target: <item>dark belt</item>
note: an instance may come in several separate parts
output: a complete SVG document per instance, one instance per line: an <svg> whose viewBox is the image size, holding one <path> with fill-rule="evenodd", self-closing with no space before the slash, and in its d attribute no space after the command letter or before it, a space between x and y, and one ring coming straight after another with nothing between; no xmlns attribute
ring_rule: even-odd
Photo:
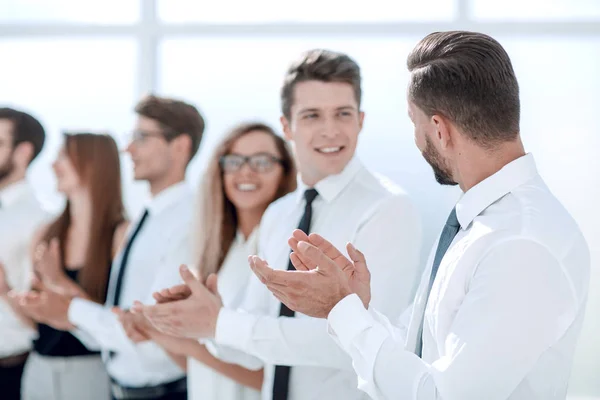
<svg viewBox="0 0 600 400"><path fill-rule="evenodd" d="M18 366L23 365L26 361L29 355L29 351L24 353L20 354L3 358L0 358L0 367L3 368L9 368Z"/></svg>
<svg viewBox="0 0 600 400"><path fill-rule="evenodd" d="M154 386L148 386L135 388L122 386L111 379L111 387L112 393L115 399L124 400L144 399L153 398L159 398L168 394L183 393L187 391L187 379L186 377L167 383Z"/></svg>

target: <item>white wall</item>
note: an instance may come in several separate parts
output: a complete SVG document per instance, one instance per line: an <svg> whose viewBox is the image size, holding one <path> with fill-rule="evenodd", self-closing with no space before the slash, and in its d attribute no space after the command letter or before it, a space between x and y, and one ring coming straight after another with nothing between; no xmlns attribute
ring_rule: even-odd
<svg viewBox="0 0 600 400"><path fill-rule="evenodd" d="M588 312L574 367L571 390L573 395L600 396L600 342L596 341L600 330L600 208L600 160L597 155L600 144L597 116L600 109L600 27L587 19L600 20L600 0L512 0L495 9L495 2L472 0L472 16L480 18L481 25L468 21L468 0L457 0L456 7L448 7L449 0L402 1L403 12L392 12L385 0L377 0L377 7L356 8L340 17L334 7L325 15L338 16L339 20L388 21L408 20L410 24L337 27L265 25L255 27L235 24L255 22L259 15L269 22L279 22L280 14L260 14L261 6L239 11L229 3L218 2L230 12L213 11L210 21L217 25L211 29L198 24L184 27L155 25L154 0L145 1L139 26L48 25L47 22L68 21L111 23L111 15L98 5L92 14L71 5L72 0L53 0L65 7L40 10L33 0L0 0L0 102L28 108L39 115L49 131L48 145L30 173L43 199L56 210L61 204L49 165L60 145L60 129L69 128L110 129L121 143L133 120L132 108L141 90L156 88L163 94L179 96L196 102L208 119L206 138L188 176L196 184L208 153L226 129L241 120L260 118L278 128L280 83L287 64L302 51L312 47L327 47L349 53L363 67L366 120L358 151L367 166L392 178L408 191L421 211L426 228L423 255L427 253L447 214L459 194L456 188L442 188L435 183L430 169L414 146L411 124L406 113L405 90L408 74L405 67L406 56L417 40L431 30L456 28L488 31L500 40L511 55L521 87L522 111L522 133L527 149L533 152L546 182L578 221L590 245L592 256L592 274ZM132 183L129 159L123 156L126 202L132 214L140 210L146 191L144 185ZM170 0L159 7L172 22L203 21L197 11L181 13L189 0ZM123 24L136 22L138 9L127 0L128 8L112 22ZM498 18L559 22L555 24L534 24L498 25ZM37 21L36 25L6 25L3 21ZM313 20L310 13L298 19ZM572 17L573 24L558 21ZM28 17L28 12L35 9L35 17ZM335 19L322 16L322 22Z"/></svg>

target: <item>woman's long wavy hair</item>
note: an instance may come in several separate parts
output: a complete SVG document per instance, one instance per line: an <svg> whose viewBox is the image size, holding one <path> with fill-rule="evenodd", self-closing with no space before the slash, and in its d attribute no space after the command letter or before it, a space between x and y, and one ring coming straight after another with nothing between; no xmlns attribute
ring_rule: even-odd
<svg viewBox="0 0 600 400"><path fill-rule="evenodd" d="M220 158L229 153L234 142L250 132L259 131L266 133L272 137L276 145L283 170L282 177L273 201L295 190L297 186L296 168L292 155L284 139L275 133L273 129L267 125L259 122L243 123L235 127L229 132L216 148L211 157L200 188L198 226L196 233L198 248L198 272L201 279L205 279L212 273L218 272L236 236L238 225L236 209L225 193L223 173L220 163Z"/></svg>
<svg viewBox="0 0 600 400"><path fill-rule="evenodd" d="M78 274L78 282L81 286L92 299L100 303L104 303L112 257L113 237L117 226L125 220L125 211L122 199L121 173L118 147L113 138L107 134L85 133L65 133L65 149L68 157L74 166L80 178L82 184L86 186L92 201L92 221L90 227L90 233L85 262ZM41 240L48 242L54 238L58 238L60 246L62 264L65 265L65 244L68 230L71 223L70 204L67 200L65 208L61 215L50 224Z"/></svg>

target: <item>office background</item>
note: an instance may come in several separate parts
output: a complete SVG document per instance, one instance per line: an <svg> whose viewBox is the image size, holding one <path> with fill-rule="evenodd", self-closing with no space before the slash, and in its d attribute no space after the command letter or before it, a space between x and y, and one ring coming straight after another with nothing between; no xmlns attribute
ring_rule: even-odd
<svg viewBox="0 0 600 400"><path fill-rule="evenodd" d="M492 35L504 45L512 59L520 83L522 106L522 134L527 150L533 152L546 182L578 221L592 250L592 276L586 321L576 357L570 391L574 399L600 399L600 216L600 127L600 0L366 0L213 0L0 0L0 102L33 111L46 126L49 136L44 152L31 168L30 177L46 206L55 210L62 206L50 165L60 146L62 129L109 130L122 146L135 118L132 109L140 95L152 91L189 100L197 104L207 119L206 136L187 176L194 185L199 181L205 161L217 140L229 127L243 120L258 119L279 127L279 89L286 67L301 51L318 46L346 52L357 60L363 72L365 123L358 152L367 166L393 179L407 190L420 208L425 224L425 256L459 193L457 189L439 187L414 144L412 126L407 116L405 94L408 75L405 64L407 54L419 39L431 31L458 29L481 31ZM148 188L132 180L130 159L123 155L126 206L133 215L141 208Z"/></svg>

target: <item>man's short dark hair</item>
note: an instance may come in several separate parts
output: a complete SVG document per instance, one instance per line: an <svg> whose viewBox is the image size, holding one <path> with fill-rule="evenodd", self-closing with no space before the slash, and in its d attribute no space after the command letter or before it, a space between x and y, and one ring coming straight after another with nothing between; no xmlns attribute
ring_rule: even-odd
<svg viewBox="0 0 600 400"><path fill-rule="evenodd" d="M165 139L169 141L181 135L186 135L190 137L192 146L191 145L190 160L194 157L198 150L205 128L205 120L195 106L180 100L152 95L148 95L141 100L135 107L135 111L138 115L143 116L156 121L161 125Z"/></svg>
<svg viewBox="0 0 600 400"><path fill-rule="evenodd" d="M13 148L22 143L31 143L33 150L32 156L29 162L30 163L39 155L43 148L45 141L45 130L39 121L34 117L26 112L7 107L0 108L0 120L2 119L9 120L12 125L12 132Z"/></svg>
<svg viewBox="0 0 600 400"><path fill-rule="evenodd" d="M441 115L449 119L470 138L479 145L486 148L501 142L514 140L519 135L520 105L518 83L509 56L501 45L494 38L481 33L460 31L430 33L417 44L408 57L407 65L411 75L409 87L409 99L428 116Z"/></svg>
<svg viewBox="0 0 600 400"><path fill-rule="evenodd" d="M291 109L294 99L294 88L298 83L308 81L335 82L347 83L351 85L358 105L360 107L362 94L361 87L361 75L360 68L356 62L346 54L323 49L314 49L303 53L301 57L290 66L286 74L281 91L281 102L282 112L285 117L290 119L291 113Z"/></svg>

